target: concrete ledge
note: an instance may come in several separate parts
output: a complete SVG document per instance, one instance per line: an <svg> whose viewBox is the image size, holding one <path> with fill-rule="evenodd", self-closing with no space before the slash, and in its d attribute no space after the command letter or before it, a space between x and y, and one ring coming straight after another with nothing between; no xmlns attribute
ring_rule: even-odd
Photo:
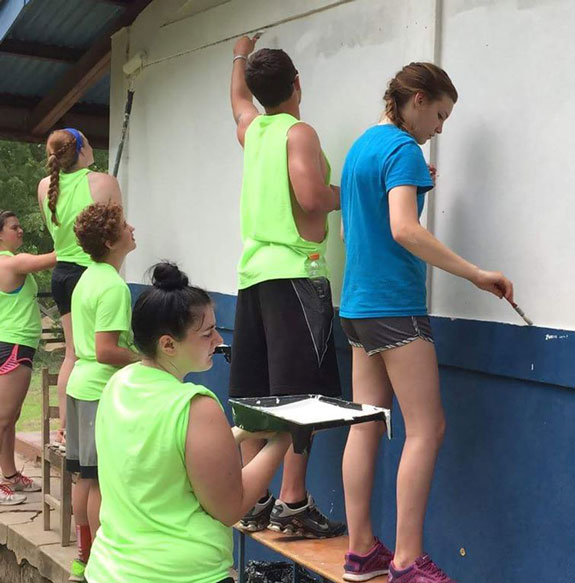
<svg viewBox="0 0 575 583"><path fill-rule="evenodd" d="M0 543L4 548L0 550L0 555L6 555L6 549L14 554L16 560L22 571L29 570L28 565L36 569L41 577L53 583L67 583L69 576L69 567L76 554L75 543L68 547L62 547L60 543L59 520L58 511L53 511L51 519L51 530L47 531L43 530L41 492L27 494L27 501L17 506L0 506ZM37 481L41 481L41 468L28 462L25 473ZM51 478L53 491L58 495L60 487L60 478L55 472ZM23 578L14 579L14 581L38 581L31 576ZM18 467L22 467L26 461L22 458L17 458ZM0 578L0 580L9 582L11 579Z"/></svg>

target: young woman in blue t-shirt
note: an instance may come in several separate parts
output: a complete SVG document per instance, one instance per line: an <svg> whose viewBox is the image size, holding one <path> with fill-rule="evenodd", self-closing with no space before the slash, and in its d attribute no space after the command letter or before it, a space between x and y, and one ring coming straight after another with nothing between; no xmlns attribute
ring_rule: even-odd
<svg viewBox="0 0 575 583"><path fill-rule="evenodd" d="M384 97L386 109L381 122L368 130L355 142L347 156L341 180L341 203L347 256L340 313L353 353L353 401L391 408L393 393L397 398L405 421L406 437L397 478L397 532L395 555L374 537L370 519L370 506L377 449L384 428L382 423L362 424L351 427L344 456L343 468L350 551L346 555L344 580L363 581L390 571L390 583L418 583L453 582L423 551L423 524L434 467L445 429L444 415L440 397L438 367L426 305L426 263L430 264L470 281L479 288L512 301L512 283L500 273L482 270L460 257L439 241L419 223L426 192L432 188L435 169L427 167L420 146L441 132L458 98L457 92L446 72L430 63L410 63L391 80Z"/></svg>

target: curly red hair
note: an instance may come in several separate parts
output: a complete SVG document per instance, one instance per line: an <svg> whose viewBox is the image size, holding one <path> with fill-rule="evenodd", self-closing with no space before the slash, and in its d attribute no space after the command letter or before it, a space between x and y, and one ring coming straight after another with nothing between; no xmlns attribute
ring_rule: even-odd
<svg viewBox="0 0 575 583"><path fill-rule="evenodd" d="M94 203L83 210L78 216L74 227L74 231L80 245L85 252L88 253L95 262L103 262L109 253L109 246L117 242L121 236L124 219L122 207L116 203Z"/></svg>

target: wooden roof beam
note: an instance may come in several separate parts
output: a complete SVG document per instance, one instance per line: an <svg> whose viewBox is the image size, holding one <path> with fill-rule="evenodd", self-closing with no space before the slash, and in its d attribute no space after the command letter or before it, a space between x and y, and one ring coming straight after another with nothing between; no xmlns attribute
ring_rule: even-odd
<svg viewBox="0 0 575 583"><path fill-rule="evenodd" d="M79 60L84 51L70 48L13 39L4 39L0 44L0 54L6 54L54 62L73 64Z"/></svg>
<svg viewBox="0 0 575 583"><path fill-rule="evenodd" d="M42 100L33 110L29 122L29 130L31 134L43 135L47 133L58 121L80 98L87 90L104 76L110 70L111 54L111 36L120 29L131 24L152 0L133 0L123 14L114 21L103 37L94 44L80 59L75 65Z"/></svg>

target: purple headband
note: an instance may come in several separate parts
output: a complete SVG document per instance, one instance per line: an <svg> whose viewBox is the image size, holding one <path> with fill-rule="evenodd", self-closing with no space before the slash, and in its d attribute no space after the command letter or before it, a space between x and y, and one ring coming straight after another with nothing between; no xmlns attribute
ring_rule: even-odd
<svg viewBox="0 0 575 583"><path fill-rule="evenodd" d="M64 128L64 131L66 131L72 135L75 138L76 144L75 143L76 154L79 154L83 146L84 145L82 136L79 131L73 128Z"/></svg>

